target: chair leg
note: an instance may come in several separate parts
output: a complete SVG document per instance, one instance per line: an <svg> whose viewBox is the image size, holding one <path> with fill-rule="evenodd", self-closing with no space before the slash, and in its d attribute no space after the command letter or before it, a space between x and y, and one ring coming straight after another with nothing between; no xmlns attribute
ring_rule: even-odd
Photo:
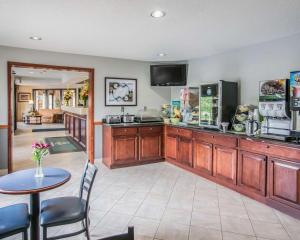
<svg viewBox="0 0 300 240"><path fill-rule="evenodd" d="M89 222L87 221L89 221L87 217L85 220L86 234L86 236L87 240L90 240L89 226Z"/></svg>
<svg viewBox="0 0 300 240"><path fill-rule="evenodd" d="M43 240L47 240L47 227L43 227Z"/></svg>
<svg viewBox="0 0 300 240"><path fill-rule="evenodd" d="M23 236L23 240L28 240L28 233L27 229L25 230L24 231L22 234Z"/></svg>

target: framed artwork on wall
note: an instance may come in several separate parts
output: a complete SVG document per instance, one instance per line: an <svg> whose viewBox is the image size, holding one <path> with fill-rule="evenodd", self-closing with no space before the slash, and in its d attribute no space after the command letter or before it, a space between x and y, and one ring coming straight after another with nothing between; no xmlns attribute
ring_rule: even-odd
<svg viewBox="0 0 300 240"><path fill-rule="evenodd" d="M105 106L137 106L137 79L125 78L124 78L105 77Z"/></svg>
<svg viewBox="0 0 300 240"><path fill-rule="evenodd" d="M18 102L29 102L27 101L31 100L31 93L23 92L19 92L18 95Z"/></svg>

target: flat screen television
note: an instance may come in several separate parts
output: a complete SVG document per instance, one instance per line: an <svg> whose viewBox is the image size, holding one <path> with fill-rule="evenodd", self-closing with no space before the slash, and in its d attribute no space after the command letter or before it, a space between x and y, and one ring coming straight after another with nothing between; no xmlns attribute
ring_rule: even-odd
<svg viewBox="0 0 300 240"><path fill-rule="evenodd" d="M150 69L151 79L151 86L184 86L186 85L187 73L187 65L185 64L176 64L172 65L151 65Z"/></svg>

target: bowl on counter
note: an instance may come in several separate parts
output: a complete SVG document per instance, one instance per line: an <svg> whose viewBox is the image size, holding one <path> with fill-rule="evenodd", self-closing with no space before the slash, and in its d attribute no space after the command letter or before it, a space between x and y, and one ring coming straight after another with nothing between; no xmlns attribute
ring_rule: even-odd
<svg viewBox="0 0 300 240"><path fill-rule="evenodd" d="M180 119L178 118L170 118L171 123L174 124L178 124L180 121Z"/></svg>
<svg viewBox="0 0 300 240"><path fill-rule="evenodd" d="M236 114L236 116L235 116L238 121L241 122L245 122L243 121L247 120L248 117L247 114L242 113L240 114Z"/></svg>
<svg viewBox="0 0 300 240"><path fill-rule="evenodd" d="M245 126L243 124L237 123L239 124L233 124L233 127L234 131L239 132L243 132L245 130Z"/></svg>

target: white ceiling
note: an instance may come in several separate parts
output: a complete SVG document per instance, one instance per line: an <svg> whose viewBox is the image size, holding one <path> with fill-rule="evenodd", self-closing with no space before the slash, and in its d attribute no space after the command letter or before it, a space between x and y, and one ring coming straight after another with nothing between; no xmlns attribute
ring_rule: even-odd
<svg viewBox="0 0 300 240"><path fill-rule="evenodd" d="M151 61L176 60L184 60L212 55L233 49L276 39L295 34L300 32L300 0L91 0L87 1L77 0L0 0L0 45L91 55ZM155 19L150 17L151 11L157 9L164 10L167 14L163 19ZM28 38L34 35L41 36L43 41L33 41ZM168 55L162 58L156 55L162 51Z"/></svg>
<svg viewBox="0 0 300 240"><path fill-rule="evenodd" d="M46 69L23 68L18 67L14 67L13 70L15 78L15 83L18 85L30 86L51 87L66 87L81 86L77 84L88 79L88 72L66 71Z"/></svg>

